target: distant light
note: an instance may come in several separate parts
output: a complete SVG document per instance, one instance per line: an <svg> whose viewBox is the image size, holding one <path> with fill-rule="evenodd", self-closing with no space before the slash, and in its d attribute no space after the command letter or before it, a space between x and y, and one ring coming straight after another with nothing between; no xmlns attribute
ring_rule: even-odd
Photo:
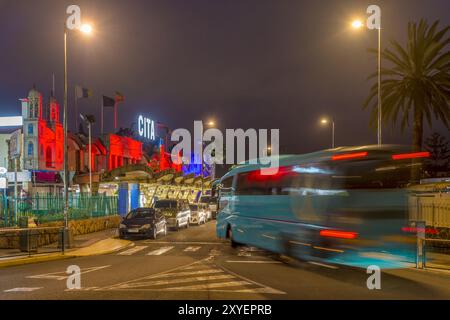
<svg viewBox="0 0 450 320"><path fill-rule="evenodd" d="M80 31L81 31L86 34L91 34L93 29L91 25L87 24L85 24L81 26Z"/></svg>
<svg viewBox="0 0 450 320"><path fill-rule="evenodd" d="M322 125L323 124L327 124L328 123L328 119L324 119L326 118L322 119L321 120Z"/></svg>
<svg viewBox="0 0 450 320"><path fill-rule="evenodd" d="M360 20L356 20L352 22L352 27L356 29L358 29L362 27L363 25L363 24Z"/></svg>
<svg viewBox="0 0 450 320"><path fill-rule="evenodd" d="M271 151L271 146L268 146L267 149L269 151Z"/></svg>
<svg viewBox="0 0 450 320"><path fill-rule="evenodd" d="M13 116L11 117L0 117L0 127L5 127L18 126L22 126L23 124L23 120L22 116Z"/></svg>
<svg viewBox="0 0 450 320"><path fill-rule="evenodd" d="M206 124L208 124L208 126L213 127L211 126L215 126L215 122L214 121L210 121Z"/></svg>

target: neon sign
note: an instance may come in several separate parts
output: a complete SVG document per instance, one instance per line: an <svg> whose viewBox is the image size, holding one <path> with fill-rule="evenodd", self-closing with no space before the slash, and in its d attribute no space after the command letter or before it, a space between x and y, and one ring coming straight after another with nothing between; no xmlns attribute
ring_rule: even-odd
<svg viewBox="0 0 450 320"><path fill-rule="evenodd" d="M138 120L138 130L139 136L150 140L155 140L155 125L154 121L141 115L139 115Z"/></svg>

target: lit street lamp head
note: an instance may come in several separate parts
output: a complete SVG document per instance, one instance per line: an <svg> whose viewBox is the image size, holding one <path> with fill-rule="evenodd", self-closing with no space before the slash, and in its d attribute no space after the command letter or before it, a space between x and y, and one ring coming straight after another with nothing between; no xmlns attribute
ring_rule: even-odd
<svg viewBox="0 0 450 320"><path fill-rule="evenodd" d="M321 122L320 120L321 124L325 124L323 125L328 124L329 121L327 120L329 119L323 118L322 120L321 118Z"/></svg>
<svg viewBox="0 0 450 320"><path fill-rule="evenodd" d="M215 122L211 120L212 121L208 121L207 125L211 127L215 126Z"/></svg>
<svg viewBox="0 0 450 320"><path fill-rule="evenodd" d="M91 25L87 24L83 24L80 28L80 31L84 33L85 34L91 35L90 34L92 33L93 29Z"/></svg>
<svg viewBox="0 0 450 320"><path fill-rule="evenodd" d="M354 20L352 23L352 27L355 29L359 29L363 27L363 22L362 24L361 20Z"/></svg>

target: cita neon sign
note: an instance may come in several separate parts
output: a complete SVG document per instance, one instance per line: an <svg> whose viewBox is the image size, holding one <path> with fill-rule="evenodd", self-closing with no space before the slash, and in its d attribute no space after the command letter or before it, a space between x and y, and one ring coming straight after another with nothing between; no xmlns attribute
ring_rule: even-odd
<svg viewBox="0 0 450 320"><path fill-rule="evenodd" d="M138 130L139 136L150 140L155 140L155 125L154 121L141 115L139 115L138 120Z"/></svg>

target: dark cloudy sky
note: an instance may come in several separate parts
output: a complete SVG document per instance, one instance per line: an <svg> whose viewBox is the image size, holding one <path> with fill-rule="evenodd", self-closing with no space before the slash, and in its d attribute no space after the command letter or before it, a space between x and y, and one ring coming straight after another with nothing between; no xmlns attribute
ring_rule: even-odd
<svg viewBox="0 0 450 320"><path fill-rule="evenodd" d="M120 126L130 126L140 112L174 128L182 127L191 128L193 120L215 118L222 128L280 128L282 151L291 153L306 152L329 147L330 132L317 124L321 115L332 115L336 120L337 145L351 145L376 143L376 134L368 128L368 112L361 109L368 90L367 76L376 69L376 57L367 53L367 48L376 46L377 33L369 30L357 32L349 29L349 22L356 17L365 18L365 10L370 3L382 6L384 46L388 39L405 40L407 22L425 18L432 21L440 18L442 25L450 24L450 2L446 0L392 0L388 1L336 0L319 1L305 0L87 0L0 0L0 116L20 113L19 98L25 97L34 82L46 99L51 91L52 73L56 75L57 97L62 106L63 68L63 26L66 6L77 3L82 9L82 21L94 23L95 33L91 38L85 38L76 33L69 34L69 108L73 108L73 85L81 84L94 90L95 99L79 102L84 113L100 114L100 94L112 95L116 89L126 94L126 102L121 108L119 116ZM410 133L385 129L385 143L405 143L410 141ZM434 129L448 135L444 127L438 123ZM75 113L70 111L70 120L73 130Z"/></svg>

